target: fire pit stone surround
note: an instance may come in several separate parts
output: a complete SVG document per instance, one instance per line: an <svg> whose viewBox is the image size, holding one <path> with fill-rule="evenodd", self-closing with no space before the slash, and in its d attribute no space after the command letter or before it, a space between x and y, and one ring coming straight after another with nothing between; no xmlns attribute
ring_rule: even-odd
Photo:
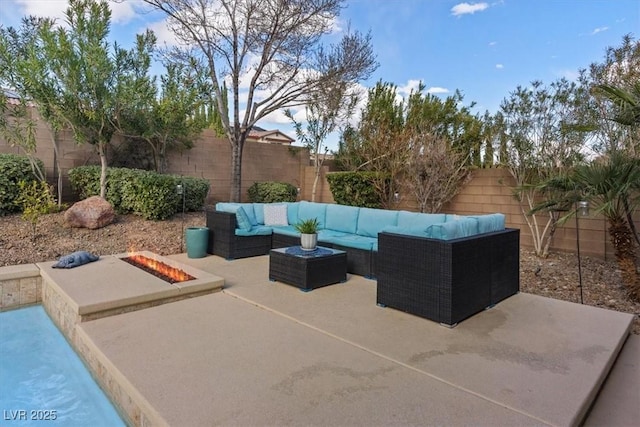
<svg viewBox="0 0 640 427"><path fill-rule="evenodd" d="M113 315L115 315L220 291L225 283L223 278L147 251L101 256L99 260L74 269L52 269L53 262L38 263L42 280L42 304L54 321L72 343L76 345L75 326L79 323ZM187 273L196 279L172 284L120 259L137 254L157 260Z"/></svg>

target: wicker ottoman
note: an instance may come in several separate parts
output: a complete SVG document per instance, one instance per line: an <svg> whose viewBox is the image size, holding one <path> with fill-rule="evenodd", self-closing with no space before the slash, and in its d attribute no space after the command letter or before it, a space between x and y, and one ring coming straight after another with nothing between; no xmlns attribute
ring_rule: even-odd
<svg viewBox="0 0 640 427"><path fill-rule="evenodd" d="M277 281L298 287L305 292L316 288L340 282L346 282L347 266L347 255L345 251L322 247L318 247L313 251L304 251L298 246L284 248L272 249L270 253L269 268L269 280Z"/></svg>

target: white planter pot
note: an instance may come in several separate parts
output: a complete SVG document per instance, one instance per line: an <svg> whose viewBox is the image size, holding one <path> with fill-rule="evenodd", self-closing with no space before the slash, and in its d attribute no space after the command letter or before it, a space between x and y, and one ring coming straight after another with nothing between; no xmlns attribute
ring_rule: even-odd
<svg viewBox="0 0 640 427"><path fill-rule="evenodd" d="M301 248L304 250L313 250L316 248L317 244L317 234L301 234Z"/></svg>

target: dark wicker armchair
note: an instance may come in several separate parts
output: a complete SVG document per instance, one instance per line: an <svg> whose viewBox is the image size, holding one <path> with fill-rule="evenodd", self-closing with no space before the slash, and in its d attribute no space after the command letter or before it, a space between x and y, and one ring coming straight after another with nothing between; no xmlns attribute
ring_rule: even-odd
<svg viewBox="0 0 640 427"><path fill-rule="evenodd" d="M377 301L379 305L397 309L451 326L495 304L519 291L519 229L507 229L503 231L489 233L453 240L441 240L380 232L378 239L377 271Z"/></svg>
<svg viewBox="0 0 640 427"><path fill-rule="evenodd" d="M235 230L237 225L235 213L222 212L211 209L207 209L206 214L206 226L210 229L208 248L207 253L214 254L229 259L243 258L268 254L271 247L271 235L243 236L235 236Z"/></svg>

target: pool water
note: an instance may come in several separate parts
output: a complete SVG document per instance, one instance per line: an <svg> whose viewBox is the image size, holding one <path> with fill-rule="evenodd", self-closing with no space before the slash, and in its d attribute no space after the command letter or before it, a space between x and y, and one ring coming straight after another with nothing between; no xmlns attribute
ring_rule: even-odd
<svg viewBox="0 0 640 427"><path fill-rule="evenodd" d="M26 426L30 425L91 426L126 426L115 408L94 380L83 363L45 312L42 306L34 306L0 313L0 425Z"/></svg>

